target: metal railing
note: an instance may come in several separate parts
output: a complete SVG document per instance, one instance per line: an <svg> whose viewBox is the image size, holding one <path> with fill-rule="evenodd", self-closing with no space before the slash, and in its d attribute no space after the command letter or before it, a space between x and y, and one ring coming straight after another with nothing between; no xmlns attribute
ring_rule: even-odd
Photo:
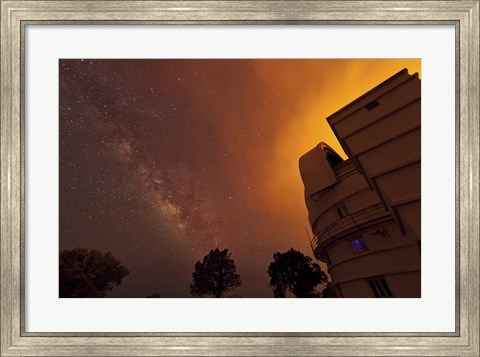
<svg viewBox="0 0 480 357"><path fill-rule="evenodd" d="M377 221L390 216L390 212L386 210L383 204L380 203L355 212L329 225L318 232L310 242L313 253L320 243L331 238L337 238L364 229L378 222Z"/></svg>

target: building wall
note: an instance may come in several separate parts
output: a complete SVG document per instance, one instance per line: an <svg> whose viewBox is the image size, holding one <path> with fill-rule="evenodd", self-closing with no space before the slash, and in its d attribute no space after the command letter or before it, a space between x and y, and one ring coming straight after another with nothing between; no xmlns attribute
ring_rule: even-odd
<svg viewBox="0 0 480 357"><path fill-rule="evenodd" d="M378 195L370 188L365 178L347 161L341 164L348 169L338 173L335 184L310 196L305 197L309 209L313 233L316 235L327 228L331 230L339 224L350 228L339 231L335 234L317 241L313 248L316 258L325 262L334 285L343 297L374 297L373 292L368 282L369 278L381 276L387 283L395 297L419 297L420 286L419 279L409 282L410 287L397 286L403 284L403 280L398 278L403 274L420 273L420 258L416 241L403 234L393 217L383 205ZM384 213L379 220L367 220L365 225L350 226L344 222L351 222L353 217L373 207L379 207ZM355 252L352 246L351 240L362 238L366 246L367 250L363 252ZM347 215L341 219L336 209L341 206L345 207ZM397 277L391 280L392 275Z"/></svg>
<svg viewBox="0 0 480 357"><path fill-rule="evenodd" d="M387 276L388 282L392 287L394 296L402 297L407 298L412 298L421 296L421 274L419 270L414 272L407 272L399 274L395 274Z"/></svg>
<svg viewBox="0 0 480 357"><path fill-rule="evenodd" d="M305 187L305 200L313 233L312 248L316 258L326 263L336 291L342 297L421 297L420 216L420 177L421 173L420 152L420 81L416 75L410 76L406 71L402 71L328 118L329 122L350 159L343 162L333 164L327 160L323 149L329 146L322 143L300 158L300 171Z"/></svg>
<svg viewBox="0 0 480 357"><path fill-rule="evenodd" d="M357 281L366 282L370 277L383 276L395 297L420 297L420 258L416 243L401 233L395 221L391 219L388 223L374 229L356 234L337 241L326 249L324 253L327 258L328 271L335 286L340 286L345 297L375 297L368 283L358 291L353 294L349 293L353 286L358 286ZM368 250L360 253L354 253L350 241L359 236L365 241ZM407 288L402 285L405 281L404 276L407 280L412 274L416 276L415 280L409 281Z"/></svg>
<svg viewBox="0 0 480 357"><path fill-rule="evenodd" d="M404 233L419 241L421 237L421 127L421 84L417 74L409 75L407 71L403 70L334 114L327 118L340 143L347 154L354 162L358 169L377 193L398 222Z"/></svg>
<svg viewBox="0 0 480 357"><path fill-rule="evenodd" d="M383 276L391 291L393 297L400 298L415 298L421 296L420 276L420 272L414 272L410 273L402 273ZM341 297L356 298L374 298L376 297L371 288L367 279L361 279L343 283L336 286L336 291L342 293Z"/></svg>
<svg viewBox="0 0 480 357"><path fill-rule="evenodd" d="M369 187L364 177L355 170L337 181L335 185L328 189L320 192L310 197L306 197L306 202L309 213L310 222L314 228L313 229L314 234L317 234L320 230L333 223L339 219L336 209L343 204L349 213L353 213L372 205L381 203L380 199Z"/></svg>

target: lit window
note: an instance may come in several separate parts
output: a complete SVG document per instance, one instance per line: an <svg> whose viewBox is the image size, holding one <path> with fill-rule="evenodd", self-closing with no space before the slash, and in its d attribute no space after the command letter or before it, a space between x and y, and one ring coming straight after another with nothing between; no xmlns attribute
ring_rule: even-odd
<svg viewBox="0 0 480 357"><path fill-rule="evenodd" d="M340 219L345 217L349 215L349 213L345 206L346 205L343 205L336 208L337 215L338 215Z"/></svg>
<svg viewBox="0 0 480 357"><path fill-rule="evenodd" d="M371 279L368 281L371 288L376 298L382 298L393 297L393 295L386 282L384 278L378 278L376 279Z"/></svg>
<svg viewBox="0 0 480 357"><path fill-rule="evenodd" d="M362 237L358 237L350 242L352 248L354 253L357 254L361 253L368 250L368 248L365 242Z"/></svg>

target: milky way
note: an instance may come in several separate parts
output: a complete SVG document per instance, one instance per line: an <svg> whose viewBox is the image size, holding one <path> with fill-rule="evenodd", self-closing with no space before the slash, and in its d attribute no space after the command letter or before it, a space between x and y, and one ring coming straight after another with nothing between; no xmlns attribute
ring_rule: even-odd
<svg viewBox="0 0 480 357"><path fill-rule="evenodd" d="M78 60L59 60L60 86L60 249L83 247L112 252L129 270L131 274L108 296L113 297L143 297L156 292L162 297L190 297L189 286L195 262L216 247L230 249L243 285L231 295L246 297L272 297L267 270L273 253L294 247L311 256L306 230L307 224L302 185L297 167L298 157L323 139L341 152L324 118L393 73L412 64L419 67L419 61L227 60ZM371 73L366 81L364 73Z"/></svg>

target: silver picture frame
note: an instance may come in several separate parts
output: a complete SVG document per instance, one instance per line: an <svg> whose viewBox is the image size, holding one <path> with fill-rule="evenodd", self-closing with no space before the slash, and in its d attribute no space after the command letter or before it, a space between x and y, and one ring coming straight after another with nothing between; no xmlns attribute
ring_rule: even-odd
<svg viewBox="0 0 480 357"><path fill-rule="evenodd" d="M1 271L0 316L1 321L0 356L408 356L480 356L479 303L479 221L479 122L480 85L479 66L479 0L439 1L316 1L253 1L119 1L111 0L75 1L17 1L1 0L1 214L0 267ZM62 332L36 333L25 331L24 270L25 255L24 228L24 150L25 138L23 129L25 94L24 61L25 27L31 24L73 24L79 25L96 24L274 24L294 26L300 24L363 24L454 25L456 30L456 302L456 330L451 333L259 333L254 332L240 333L66 333Z"/></svg>

